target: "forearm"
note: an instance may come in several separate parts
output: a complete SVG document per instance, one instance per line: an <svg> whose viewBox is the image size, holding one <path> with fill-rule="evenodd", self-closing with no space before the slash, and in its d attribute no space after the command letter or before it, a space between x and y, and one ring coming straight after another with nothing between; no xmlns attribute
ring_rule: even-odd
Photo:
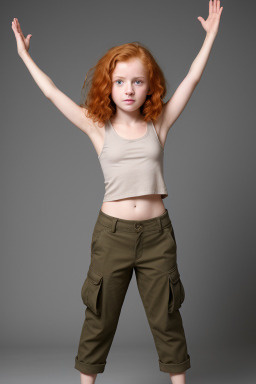
<svg viewBox="0 0 256 384"><path fill-rule="evenodd" d="M46 97L48 97L51 88L55 86L55 85L51 79L39 68L33 60L30 55L26 50L25 52L20 55L21 58L25 64L36 83L39 87Z"/></svg>
<svg viewBox="0 0 256 384"><path fill-rule="evenodd" d="M203 44L197 56L191 65L190 69L188 73L192 76L199 82L204 70L211 52L212 46L214 42L216 36L213 34L209 34L207 33Z"/></svg>

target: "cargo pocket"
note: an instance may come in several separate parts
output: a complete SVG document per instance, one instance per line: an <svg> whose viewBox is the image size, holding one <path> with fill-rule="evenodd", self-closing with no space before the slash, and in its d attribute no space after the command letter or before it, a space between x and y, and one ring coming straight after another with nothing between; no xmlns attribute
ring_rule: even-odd
<svg viewBox="0 0 256 384"><path fill-rule="evenodd" d="M100 295L103 278L104 277L90 268L89 269L85 281L81 289L81 295L83 302L95 315L99 315L101 314L101 310Z"/></svg>
<svg viewBox="0 0 256 384"><path fill-rule="evenodd" d="M168 271L169 296L168 309L168 313L172 313L181 307L181 305L183 302L185 298L185 291L183 285L181 281L180 276L177 265L177 263L173 268Z"/></svg>

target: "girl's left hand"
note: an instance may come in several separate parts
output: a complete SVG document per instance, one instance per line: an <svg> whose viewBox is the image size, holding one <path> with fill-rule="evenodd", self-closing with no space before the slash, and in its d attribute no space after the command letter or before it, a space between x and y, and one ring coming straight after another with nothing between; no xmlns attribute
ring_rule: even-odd
<svg viewBox="0 0 256 384"><path fill-rule="evenodd" d="M207 33L211 33L212 34L217 35L220 19L221 14L223 9L223 7L220 8L220 0L210 0L209 3L209 15L206 21L200 16L197 19L201 22L202 26Z"/></svg>

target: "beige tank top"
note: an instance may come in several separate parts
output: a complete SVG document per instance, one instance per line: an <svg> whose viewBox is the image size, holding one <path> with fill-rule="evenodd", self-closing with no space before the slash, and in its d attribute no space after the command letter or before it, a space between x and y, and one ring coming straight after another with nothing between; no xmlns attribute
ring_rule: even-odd
<svg viewBox="0 0 256 384"><path fill-rule="evenodd" d="M137 196L152 194L161 194L162 199L168 196L167 188L164 181L163 172L163 164L164 150L160 142L152 121L147 123L147 131L144 136L136 139L127 139L120 136L115 130L110 121L106 121L104 143L101 153L98 156L104 177L105 191L103 202L110 201Z"/></svg>

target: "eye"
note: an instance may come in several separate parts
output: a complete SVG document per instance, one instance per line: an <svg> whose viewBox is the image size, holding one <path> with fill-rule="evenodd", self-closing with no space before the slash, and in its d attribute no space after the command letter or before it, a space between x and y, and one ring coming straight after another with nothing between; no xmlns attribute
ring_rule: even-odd
<svg viewBox="0 0 256 384"><path fill-rule="evenodd" d="M123 81L120 79L116 80L115 83L117 83L119 85L121 84L119 83ZM141 84L144 83L140 80L139 80L134 81Z"/></svg>

